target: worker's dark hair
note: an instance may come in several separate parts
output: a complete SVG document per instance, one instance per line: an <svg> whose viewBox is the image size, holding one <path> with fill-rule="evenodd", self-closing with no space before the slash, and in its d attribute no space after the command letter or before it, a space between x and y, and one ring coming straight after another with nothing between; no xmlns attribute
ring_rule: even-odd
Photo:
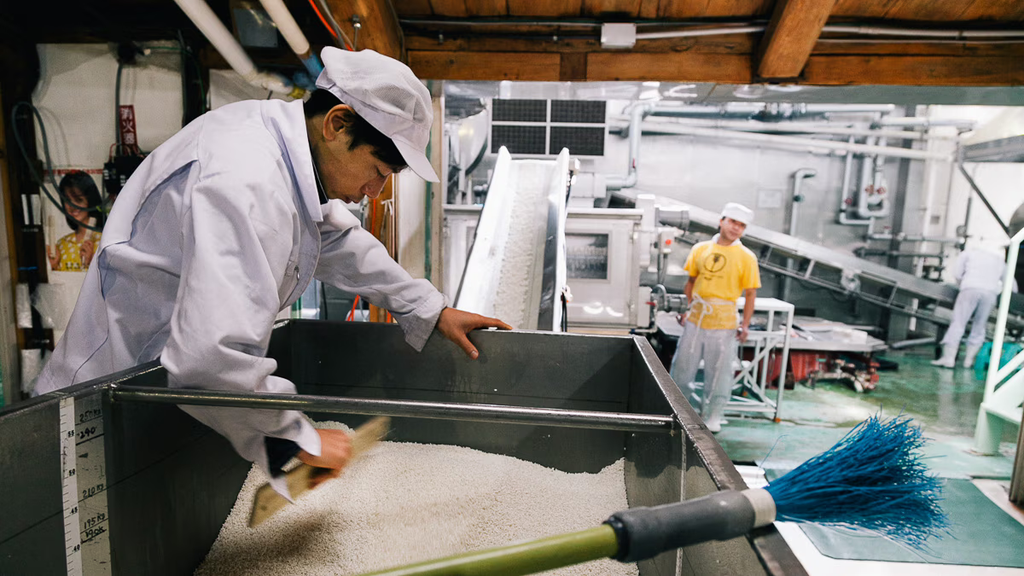
<svg viewBox="0 0 1024 576"><path fill-rule="evenodd" d="M71 188L77 189L85 198L85 207L89 208L87 212L88 216L96 219L95 228L102 228L104 221L104 214L101 210L102 198L93 178L84 171L76 170L67 173L59 183L60 195L64 201L82 207L79 202L70 198L65 198ZM65 213L66 222L71 229L77 231L80 223ZM88 224L88 220L83 223Z"/></svg>
<svg viewBox="0 0 1024 576"><path fill-rule="evenodd" d="M397 171L405 168L407 164L392 140L383 134L356 113L352 112L345 118L350 122L350 126L345 130L351 139L349 150L354 149L363 144L369 145L374 156ZM316 89L304 104L304 114L307 119L311 119L319 115L324 114L343 102L332 93L323 89Z"/></svg>

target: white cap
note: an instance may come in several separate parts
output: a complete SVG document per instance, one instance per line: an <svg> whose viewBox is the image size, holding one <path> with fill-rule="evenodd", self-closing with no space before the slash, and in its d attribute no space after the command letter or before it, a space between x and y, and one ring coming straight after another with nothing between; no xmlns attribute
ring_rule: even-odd
<svg viewBox="0 0 1024 576"><path fill-rule="evenodd" d="M427 181L440 182L425 153L433 120L431 97L428 90L405 64L371 50L348 51L326 46L321 53L324 69L317 78L316 87L329 91L350 107L371 125L394 142L406 163L414 172Z"/></svg>
<svg viewBox="0 0 1024 576"><path fill-rule="evenodd" d="M721 214L721 218L727 217L744 224L748 225L753 221L754 215L753 211L741 204L729 202L723 208Z"/></svg>

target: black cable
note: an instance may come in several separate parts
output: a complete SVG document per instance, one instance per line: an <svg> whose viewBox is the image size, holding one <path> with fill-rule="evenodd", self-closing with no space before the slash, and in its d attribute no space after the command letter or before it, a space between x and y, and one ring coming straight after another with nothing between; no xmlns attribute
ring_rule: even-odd
<svg viewBox="0 0 1024 576"><path fill-rule="evenodd" d="M17 124L17 110L22 107L28 107L34 115L38 123L43 143L44 155L46 163L46 171L49 176L50 181L62 201L66 201L72 207L88 212L98 209L102 209L103 203L98 206L79 206L64 194L59 185L54 178L49 150L47 134L39 111L31 103L23 101L15 104L12 109L11 116L12 127L16 142L24 160L34 181L42 190L46 196L63 215L80 225L89 230L101 232L102 228L92 226L73 217L65 210L62 202L58 202L46 187L43 177L39 175L25 146L20 133L16 128Z"/></svg>
<svg viewBox="0 0 1024 576"><path fill-rule="evenodd" d="M567 318L568 312L567 305L567 301L564 294L561 297L562 312L561 323L561 332L568 332L568 322Z"/></svg>
<svg viewBox="0 0 1024 576"><path fill-rule="evenodd" d="M119 156L122 152L122 143L120 125L120 91L123 63L119 61L118 64L115 83L115 125L116 147L117 153Z"/></svg>

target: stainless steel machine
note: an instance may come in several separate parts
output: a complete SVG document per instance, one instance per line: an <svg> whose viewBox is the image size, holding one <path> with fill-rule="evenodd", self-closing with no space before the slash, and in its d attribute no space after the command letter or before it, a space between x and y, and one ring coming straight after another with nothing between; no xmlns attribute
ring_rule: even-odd
<svg viewBox="0 0 1024 576"><path fill-rule="evenodd" d="M420 354L404 344L399 326L290 320L275 327L269 355L278 361L278 373L297 382L298 396L167 390L164 369L154 363L48 395L0 412L0 574L191 574L207 553L230 510L250 466L235 454L226 441L172 405L181 403L301 409L313 415L357 425L371 414L391 414L394 440L460 445L516 457L568 472L596 472L620 458L626 459L624 480L631 508L695 498L722 489L744 489L741 477L664 370L644 338L525 332L478 332L472 336L482 355L473 362L452 344L434 335ZM770 526L733 540L699 544L640 563L643 576L682 574L805 574L804 570L775 528ZM69 472L82 481L65 497ZM105 535L107 547L91 545Z"/></svg>

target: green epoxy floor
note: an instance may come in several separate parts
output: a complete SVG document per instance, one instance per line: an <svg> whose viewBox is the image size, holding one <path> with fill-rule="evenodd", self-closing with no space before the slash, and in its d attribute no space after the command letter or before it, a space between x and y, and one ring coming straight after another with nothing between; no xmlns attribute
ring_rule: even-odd
<svg viewBox="0 0 1024 576"><path fill-rule="evenodd" d="M999 456L980 456L971 451L978 410L983 395L984 383L973 371L959 367L953 370L934 367L929 364L932 356L911 352L907 353L887 353L882 356L899 363L899 371L880 372L880 380L875 391L859 394L840 383L819 383L815 390L801 384L784 393L779 424L760 416L731 416L716 437L731 459L738 463L754 463L765 468L791 469L811 457L829 448L856 424L881 410L882 416L893 416L903 411L923 427L926 436L931 439L925 451L931 469L939 476L955 478L1010 478L1016 448L1017 426L1006 424Z"/></svg>

